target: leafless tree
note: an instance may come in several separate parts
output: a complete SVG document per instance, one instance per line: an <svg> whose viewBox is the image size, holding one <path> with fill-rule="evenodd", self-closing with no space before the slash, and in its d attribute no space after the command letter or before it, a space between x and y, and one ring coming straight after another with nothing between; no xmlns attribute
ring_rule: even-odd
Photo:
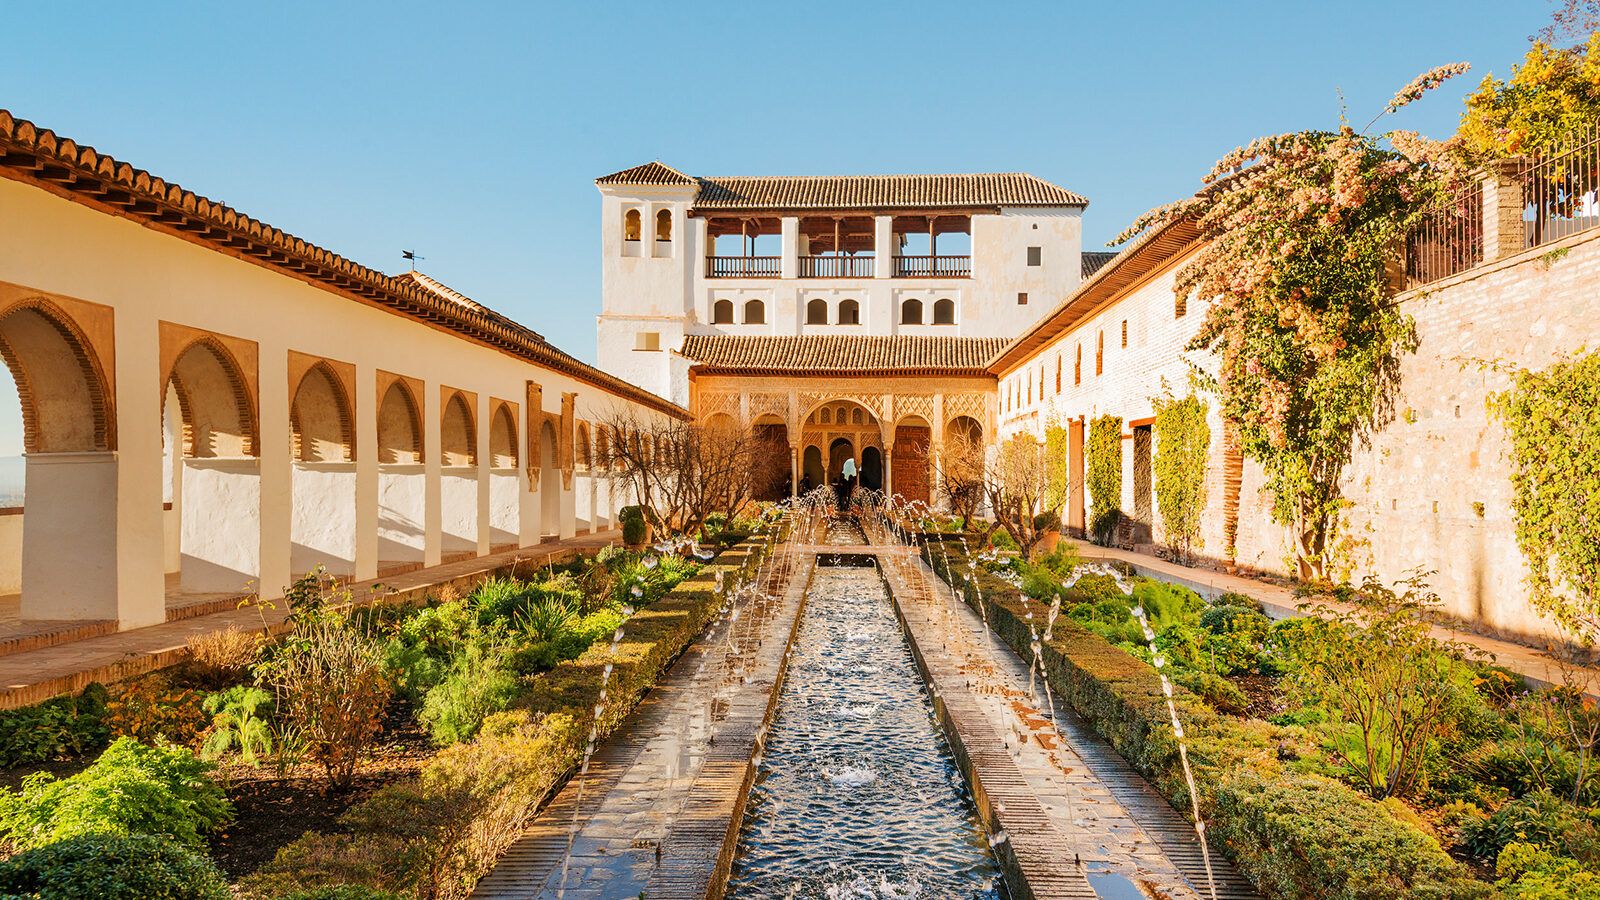
<svg viewBox="0 0 1600 900"><path fill-rule="evenodd" d="M938 494L953 515L960 516L966 529L972 529L986 496L986 477L987 463L982 440L974 435L959 434L947 438L937 464Z"/></svg>
<svg viewBox="0 0 1600 900"><path fill-rule="evenodd" d="M1600 29L1600 0L1553 0L1557 8L1553 11L1551 21L1536 34L1529 37L1555 46L1566 47L1586 41L1590 34Z"/></svg>
<svg viewBox="0 0 1600 900"><path fill-rule="evenodd" d="M621 489L632 495L644 509L649 520L669 532L692 534L700 532L709 517L719 513L732 518L750 501L763 443L735 428L711 427L669 418L643 418L631 410L618 409L603 420L610 436L609 460L604 461L614 490Z"/></svg>
<svg viewBox="0 0 1600 900"><path fill-rule="evenodd" d="M994 519L992 530L1003 528L1010 534L1025 555L1030 553L1046 531L1059 529L1059 509L1047 506L1051 497L1049 457L1042 443L1030 434L1018 434L989 451L984 473L984 495Z"/></svg>

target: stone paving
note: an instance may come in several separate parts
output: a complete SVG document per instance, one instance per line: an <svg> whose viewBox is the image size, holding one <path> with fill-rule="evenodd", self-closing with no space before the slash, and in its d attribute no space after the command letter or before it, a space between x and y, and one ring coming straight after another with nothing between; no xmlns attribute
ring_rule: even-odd
<svg viewBox="0 0 1600 900"><path fill-rule="evenodd" d="M1187 586L1210 599L1227 591L1239 593L1257 600L1274 619L1305 615L1298 607L1302 600L1296 597L1292 588L1256 579L1209 569L1187 567L1152 555L1072 541L1085 561L1115 561L1131 565L1139 574ZM1440 639L1467 644L1491 655L1496 663L1519 674L1536 686L1562 684L1563 670L1583 686L1587 696L1600 699L1600 668L1565 665L1544 650L1455 628L1436 626L1431 631ZM1328 601L1322 604L1337 611L1350 611L1351 605Z"/></svg>
<svg viewBox="0 0 1600 900"><path fill-rule="evenodd" d="M110 683L174 664L187 657L187 642L196 636L233 627L248 630L282 631L288 611L280 602L278 609L238 608L183 618L148 627L88 636L78 640L0 655L0 709L12 709L80 690L90 682ZM538 567L616 542L620 534L614 530L466 560L350 585L351 593L358 603L414 597L448 583L468 591L479 579L514 566Z"/></svg>
<svg viewBox="0 0 1600 900"><path fill-rule="evenodd" d="M726 877L765 728L775 708L787 649L797 626L815 556L790 543L779 550L763 572L761 590L747 596L690 647L592 759L587 777L569 782L475 889L474 898L561 898L575 900L648 897L654 899L710 896Z"/></svg>

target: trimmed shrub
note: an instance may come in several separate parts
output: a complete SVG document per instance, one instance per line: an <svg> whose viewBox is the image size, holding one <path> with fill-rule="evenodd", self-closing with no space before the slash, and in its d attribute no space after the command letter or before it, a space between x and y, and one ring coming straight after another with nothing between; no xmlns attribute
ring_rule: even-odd
<svg viewBox="0 0 1600 900"><path fill-rule="evenodd" d="M1279 748L1300 743L1298 731L1220 714L1180 686L1172 697L1187 736L1190 758L1201 793L1200 805L1211 832L1238 866L1270 896L1338 900L1372 900L1395 897L1468 898L1488 896L1490 887L1473 879L1432 838L1410 824L1396 820L1385 807L1343 783L1298 770L1279 758ZM1149 665L1065 616L1056 622L1052 639L1041 647L1045 673L1058 701L1066 701L1180 811L1190 805L1159 675ZM995 633L1018 654L1031 655L1031 634L1017 589L980 568L981 601L975 586L966 580L967 559L957 550L946 559L923 548L923 556L940 575L958 586L969 604L985 603L987 619ZM1162 600L1188 604L1182 595L1162 591Z"/></svg>
<svg viewBox="0 0 1600 900"><path fill-rule="evenodd" d="M212 767L180 747L148 747L128 737L113 742L96 762L78 774L61 780L44 771L25 777L20 791L0 790L0 836L13 847L32 848L83 835L98 833L117 835L145 834L163 836L195 848L203 846L203 835L232 819L232 808L220 787L209 777Z"/></svg>
<svg viewBox="0 0 1600 900"><path fill-rule="evenodd" d="M1556 855L1537 845L1524 842L1513 842L1498 857L1496 868L1497 886L1505 897L1517 900L1600 900L1600 873L1572 859Z"/></svg>
<svg viewBox="0 0 1600 900"><path fill-rule="evenodd" d="M642 545L648 538L648 528L642 507L635 505L621 507L619 511L618 518L622 526L623 542L631 546Z"/></svg>
<svg viewBox="0 0 1600 900"><path fill-rule="evenodd" d="M0 894L8 898L36 898L42 900L61 898L93 898L97 900L228 900L232 895L227 882L215 865L205 857L173 841L148 835L85 834L29 850L0 862Z"/></svg>

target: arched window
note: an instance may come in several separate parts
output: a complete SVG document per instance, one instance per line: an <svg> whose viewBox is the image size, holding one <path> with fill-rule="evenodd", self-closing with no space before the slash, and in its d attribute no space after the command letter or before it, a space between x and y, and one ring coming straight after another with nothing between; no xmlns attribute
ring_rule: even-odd
<svg viewBox="0 0 1600 900"><path fill-rule="evenodd" d="M713 324L734 324L734 306L731 300L722 299L715 302L713 308Z"/></svg>
<svg viewBox="0 0 1600 900"><path fill-rule="evenodd" d="M1095 374L1098 376L1103 374L1104 348L1104 336L1103 331L1097 333L1097 342L1095 358Z"/></svg>
<svg viewBox="0 0 1600 900"><path fill-rule="evenodd" d="M903 302L902 309L901 324L923 324L923 303L917 299L909 299Z"/></svg>
<svg viewBox="0 0 1600 900"><path fill-rule="evenodd" d="M936 301L933 308L933 324L955 324L955 302L949 298L943 298Z"/></svg>
<svg viewBox="0 0 1600 900"><path fill-rule="evenodd" d="M641 239L642 228L641 223L641 215L639 209L628 209L624 217L624 241L637 241Z"/></svg>
<svg viewBox="0 0 1600 900"><path fill-rule="evenodd" d="M807 303L806 324L811 325L828 324L828 306L826 301L820 298L811 300Z"/></svg>
<svg viewBox="0 0 1600 900"><path fill-rule="evenodd" d="M748 301L744 305L744 324L765 324L764 306L763 301L753 299Z"/></svg>
<svg viewBox="0 0 1600 900"><path fill-rule="evenodd" d="M1058 353L1056 357L1055 376L1055 392L1060 395L1062 388L1062 369L1063 367L1062 356Z"/></svg>
<svg viewBox="0 0 1600 900"><path fill-rule="evenodd" d="M845 325L860 325L860 307L858 301L851 299L846 299L840 303L838 313L838 324Z"/></svg>
<svg viewBox="0 0 1600 900"><path fill-rule="evenodd" d="M655 229L657 241L670 241L672 238L672 215L670 210L666 209L661 209L656 214L656 222Z"/></svg>
<svg viewBox="0 0 1600 900"><path fill-rule="evenodd" d="M818 413L818 420L820 424L832 424L831 419L831 410L824 406Z"/></svg>
<svg viewBox="0 0 1600 900"><path fill-rule="evenodd" d="M1080 343L1076 348L1075 354L1074 373L1074 385L1081 384L1082 374L1082 347Z"/></svg>

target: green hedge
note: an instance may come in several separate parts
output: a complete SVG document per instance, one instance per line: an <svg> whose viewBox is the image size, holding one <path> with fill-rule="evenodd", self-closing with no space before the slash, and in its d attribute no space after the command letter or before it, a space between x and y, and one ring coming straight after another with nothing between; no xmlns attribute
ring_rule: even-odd
<svg viewBox="0 0 1600 900"><path fill-rule="evenodd" d="M597 727L600 740L615 729L666 669L719 614L724 600L715 591L716 574L724 572L724 594L754 572L772 544L769 538L755 538L724 552L697 574L627 620L614 656L609 639L598 642L582 655L526 680L508 712L489 716L475 740L444 749L426 765L420 777L385 787L344 815L347 833L306 835L280 850L275 859L241 885L250 896L272 897L341 884L441 898L465 897L539 809L578 768L594 717L604 666L612 664L604 714Z"/></svg>
<svg viewBox="0 0 1600 900"><path fill-rule="evenodd" d="M1188 691L1174 686L1174 698L1186 732L1207 827L1244 874L1270 897L1340 900L1376 900L1380 898L1473 898L1493 895L1491 889L1448 856L1431 836L1389 814L1387 808L1347 785L1312 772L1309 764L1297 763L1295 748L1304 738L1294 730L1217 713ZM1044 669L1056 697L1065 700L1178 809L1187 812L1190 804L1158 674L1152 667L1063 616L1056 620L1051 641L1043 646ZM978 582L990 627L1017 653L1029 656L1031 638L1020 591L980 568ZM947 543L948 557L922 550L924 558L948 581L947 565L954 570L968 603L977 607L978 590L964 580L968 570L965 555Z"/></svg>

